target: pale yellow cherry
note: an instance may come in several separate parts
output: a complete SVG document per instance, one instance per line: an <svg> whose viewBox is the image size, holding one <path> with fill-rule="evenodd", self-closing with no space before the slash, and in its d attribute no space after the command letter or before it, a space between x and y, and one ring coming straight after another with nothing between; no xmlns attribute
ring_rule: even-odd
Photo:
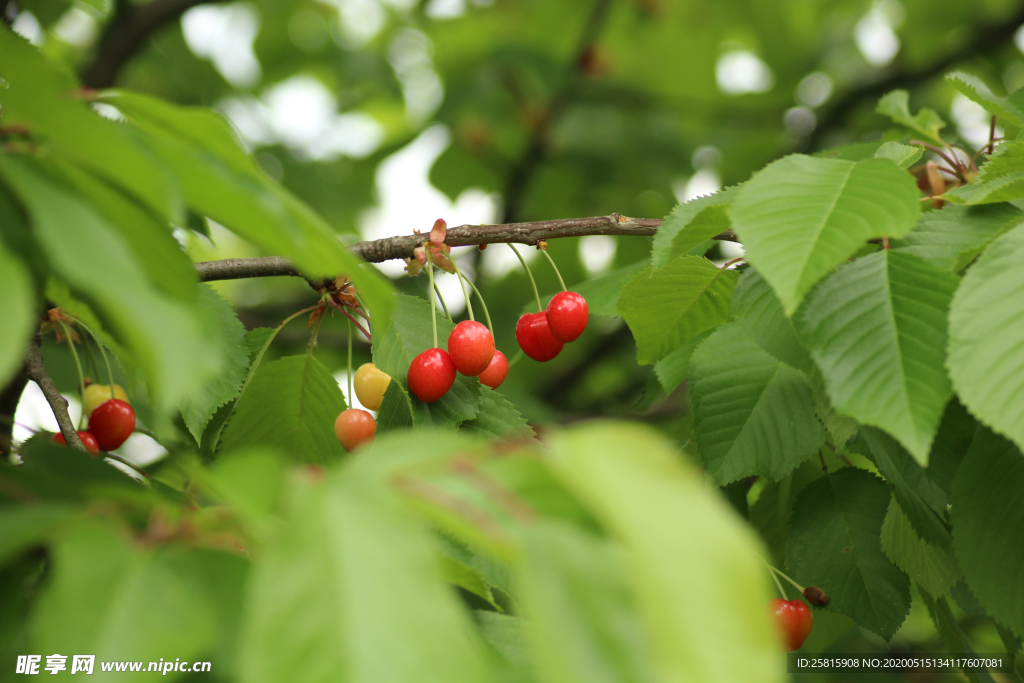
<svg viewBox="0 0 1024 683"><path fill-rule="evenodd" d="M354 376L354 391L360 403L366 408L372 410L379 410L384 395L391 380L390 376L380 370L372 363L366 363L359 367Z"/></svg>
<svg viewBox="0 0 1024 683"><path fill-rule="evenodd" d="M120 385L114 384L113 395L109 385L91 384L85 388L83 399L83 408L85 415L89 415L100 405L108 400L115 398L128 403L128 397L125 391Z"/></svg>

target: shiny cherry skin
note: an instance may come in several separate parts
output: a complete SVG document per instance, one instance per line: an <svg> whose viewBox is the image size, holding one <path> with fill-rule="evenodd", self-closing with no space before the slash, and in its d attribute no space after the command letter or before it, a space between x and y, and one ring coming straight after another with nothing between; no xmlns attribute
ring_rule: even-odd
<svg viewBox="0 0 1024 683"><path fill-rule="evenodd" d="M492 360L488 366L478 377L481 383L493 389L497 389L503 382L507 376L509 368L508 360L501 351L495 350Z"/></svg>
<svg viewBox="0 0 1024 683"><path fill-rule="evenodd" d="M518 321L516 327L516 338L519 345L526 355L537 362L546 362L556 357L565 345L553 336L549 328L546 312L524 314Z"/></svg>
<svg viewBox="0 0 1024 683"><path fill-rule="evenodd" d="M136 422L134 411L128 403L119 399L111 399L104 402L93 411L89 418L89 431L95 436L100 449L107 451L113 451L122 445L134 431Z"/></svg>
<svg viewBox="0 0 1024 683"><path fill-rule="evenodd" d="M372 443L375 437L376 423L370 412L360 409L351 408L343 411L338 415L334 424L334 429L336 437L345 450L351 452L358 448Z"/></svg>
<svg viewBox="0 0 1024 683"><path fill-rule="evenodd" d="M478 322L466 320L457 324L448 339L448 352L457 370L466 376L478 376L487 369L495 353L495 345L493 337L486 326Z"/></svg>
<svg viewBox="0 0 1024 683"><path fill-rule="evenodd" d="M423 352L414 358L410 365L407 377L409 389L419 400L428 403L437 401L449 391L454 383L456 376L456 368L449 354L441 348L431 348Z"/></svg>
<svg viewBox="0 0 1024 683"><path fill-rule="evenodd" d="M365 363L358 368L354 376L353 383L356 396L361 404L369 410L379 410L386 390L391 381L391 377L379 369L372 363Z"/></svg>
<svg viewBox="0 0 1024 683"><path fill-rule="evenodd" d="M577 339L583 332L587 326L589 313L588 306L584 298L579 293L567 291L556 294L547 306L546 313L549 327L554 338L563 343L568 343Z"/></svg>
<svg viewBox="0 0 1024 683"><path fill-rule="evenodd" d="M84 389L82 409L85 415L89 415L100 405L106 401L115 398L128 403L128 397L125 391L120 385L114 384L111 391L111 385L91 384Z"/></svg>
<svg viewBox="0 0 1024 683"><path fill-rule="evenodd" d="M77 434L88 452L94 455L99 455L100 449L96 439L89 431L78 431ZM66 441L63 435L58 432L54 437L53 441L63 446L66 446Z"/></svg>
<svg viewBox="0 0 1024 683"><path fill-rule="evenodd" d="M807 604L799 600L786 601L780 598L775 598L769 602L769 612L781 635L786 651L795 651L801 647L810 633L813 623L813 616Z"/></svg>

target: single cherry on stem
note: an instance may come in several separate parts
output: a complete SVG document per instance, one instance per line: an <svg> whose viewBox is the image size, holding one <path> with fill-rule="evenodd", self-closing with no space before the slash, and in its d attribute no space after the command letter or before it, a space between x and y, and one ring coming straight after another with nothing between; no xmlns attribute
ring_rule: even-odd
<svg viewBox="0 0 1024 683"><path fill-rule="evenodd" d="M457 324L449 336L448 345L448 352L457 370L467 376L478 376L487 369L495 354L495 345L493 337L485 325L471 320L465 320Z"/></svg>
<svg viewBox="0 0 1024 683"><path fill-rule="evenodd" d="M431 348L416 356L411 363L408 371L407 380L410 391L421 401L428 403L435 402L445 395L453 386L456 376L456 368L449 354L440 348Z"/></svg>
<svg viewBox="0 0 1024 683"><path fill-rule="evenodd" d="M104 402L93 411L89 418L89 431L95 436L100 449L107 451L113 451L122 445L134 431L136 423L134 411L128 403L119 399L111 399Z"/></svg>
<svg viewBox="0 0 1024 683"><path fill-rule="evenodd" d="M769 612L782 638L786 651L792 652L800 648L803 644L811 631L813 623L813 616L807 604L799 600L785 600L781 598L774 598L769 603Z"/></svg>
<svg viewBox="0 0 1024 683"><path fill-rule="evenodd" d="M584 298L578 292L564 291L555 295L549 303L546 310L546 314L550 330L555 339L564 343L568 343L577 339L583 332L587 326L589 314L588 306Z"/></svg>
<svg viewBox="0 0 1024 683"><path fill-rule="evenodd" d="M362 446L368 445L373 442L375 436L376 422L370 413L361 409L350 408L343 411L338 415L334 424L334 429L336 437L345 450L351 452Z"/></svg>
<svg viewBox="0 0 1024 683"><path fill-rule="evenodd" d="M507 358L501 351L495 350L492 360L488 366L478 377L481 383L493 389L496 389L503 383L507 376L509 371L509 364Z"/></svg>
<svg viewBox="0 0 1024 683"><path fill-rule="evenodd" d="M546 313L542 311L538 313L530 313L522 315L517 323L515 332L517 341L524 353L532 359L539 362L546 362L556 357L565 345L553 336L549 327Z"/></svg>
<svg viewBox="0 0 1024 683"><path fill-rule="evenodd" d="M94 435L87 431L78 431L77 434L88 452L94 455L99 455L100 451L100 448ZM58 432L54 437L53 441L63 446L66 446L66 441L63 435Z"/></svg>

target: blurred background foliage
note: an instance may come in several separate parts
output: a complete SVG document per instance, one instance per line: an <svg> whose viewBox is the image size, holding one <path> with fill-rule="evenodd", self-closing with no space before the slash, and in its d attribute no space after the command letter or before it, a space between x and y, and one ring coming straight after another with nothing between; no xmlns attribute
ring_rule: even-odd
<svg viewBox="0 0 1024 683"><path fill-rule="evenodd" d="M90 88L128 88L182 103L210 106L228 118L265 172L302 197L351 241L428 230L436 217L460 223L527 221L614 213L661 218L677 203L742 181L767 162L788 153L877 139L887 133L887 121L873 112L878 97L893 88L909 89L913 109L930 106L953 123L949 137L974 150L988 139L989 116L940 78L955 67L977 74L999 95L1024 86L1024 4L1018 0L720 0L248 0L230 3L195 0L7 0L4 19ZM689 439L687 420L669 419L686 402L685 387L672 396L659 396L651 368L637 366L632 338L620 320L595 315L584 337L546 366L523 360L514 367L502 389L535 425L623 413L660 427L683 444ZM526 279L508 248L493 244L488 250L457 249L461 265L479 283L495 321L499 348L512 356L514 322L532 299ZM570 284L637 263L649 256L649 239L591 237L553 242L550 249ZM216 283L249 328L274 325L309 302L311 291L298 279ZM847 623L817 626L808 647L856 652L886 648L882 641ZM192 235L188 249L194 261L257 255L256 249L214 224L208 240ZM890 647L937 652L943 649L920 600ZM339 321L322 329L318 359L343 378L345 330ZM964 614L962 624L980 652L1002 650L991 622ZM74 392L74 370L63 349L48 343L44 353L62 391ZM399 262L381 265L404 292L425 294L426 278L406 278ZM284 330L273 355L299 353L308 337L298 326ZM542 260L532 262L542 293L557 290L556 276ZM448 275L441 288L454 312L464 307L456 280ZM369 346L357 347L357 363L369 361Z"/></svg>

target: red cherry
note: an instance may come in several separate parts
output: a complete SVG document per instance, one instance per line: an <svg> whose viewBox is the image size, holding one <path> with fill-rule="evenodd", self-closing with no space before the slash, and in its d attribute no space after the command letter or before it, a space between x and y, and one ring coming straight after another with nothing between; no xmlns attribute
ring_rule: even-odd
<svg viewBox="0 0 1024 683"><path fill-rule="evenodd" d="M547 317L545 312L523 314L518 321L516 327L516 338L519 345L526 355L539 362L546 362L556 357L565 345L556 339L550 331Z"/></svg>
<svg viewBox="0 0 1024 683"><path fill-rule="evenodd" d="M336 437L344 448L350 452L362 445L372 443L375 435L376 423L371 414L365 410L350 408L341 412L336 419L334 426Z"/></svg>
<svg viewBox="0 0 1024 683"><path fill-rule="evenodd" d="M110 399L103 403L93 411L89 418L89 431L95 436L100 448L106 451L111 451L121 446L134 431L136 420L132 407L126 402L119 399Z"/></svg>
<svg viewBox="0 0 1024 683"><path fill-rule="evenodd" d="M88 452L94 455L98 455L100 451L100 448L94 435L87 431L78 431L77 434ZM53 441L63 446L66 446L66 441L62 433L57 433L54 437Z"/></svg>
<svg viewBox="0 0 1024 683"><path fill-rule="evenodd" d="M782 637L787 651L794 651L800 648L808 636L812 628L813 617L809 607L803 601L797 600L788 601L780 598L775 598L769 602L769 611Z"/></svg>
<svg viewBox="0 0 1024 683"><path fill-rule="evenodd" d="M495 345L493 337L485 325L474 321L462 321L456 325L448 340L448 351L452 361L458 371L467 376L476 376L485 371L491 362L495 352Z"/></svg>
<svg viewBox="0 0 1024 683"><path fill-rule="evenodd" d="M456 376L456 368L449 354L440 348L431 348L423 352L414 358L410 365L407 376L407 380L410 391L420 400L428 403L437 401L447 393L454 383Z"/></svg>
<svg viewBox="0 0 1024 683"><path fill-rule="evenodd" d="M565 343L574 341L582 334L586 327L589 313L587 303L581 295L575 292L566 291L556 294L547 306L546 314L551 333L558 341Z"/></svg>
<svg viewBox="0 0 1024 683"><path fill-rule="evenodd" d="M493 389L497 389L503 382L507 376L509 368L508 360L501 351L495 350L492 360L488 366L478 377L481 383Z"/></svg>

